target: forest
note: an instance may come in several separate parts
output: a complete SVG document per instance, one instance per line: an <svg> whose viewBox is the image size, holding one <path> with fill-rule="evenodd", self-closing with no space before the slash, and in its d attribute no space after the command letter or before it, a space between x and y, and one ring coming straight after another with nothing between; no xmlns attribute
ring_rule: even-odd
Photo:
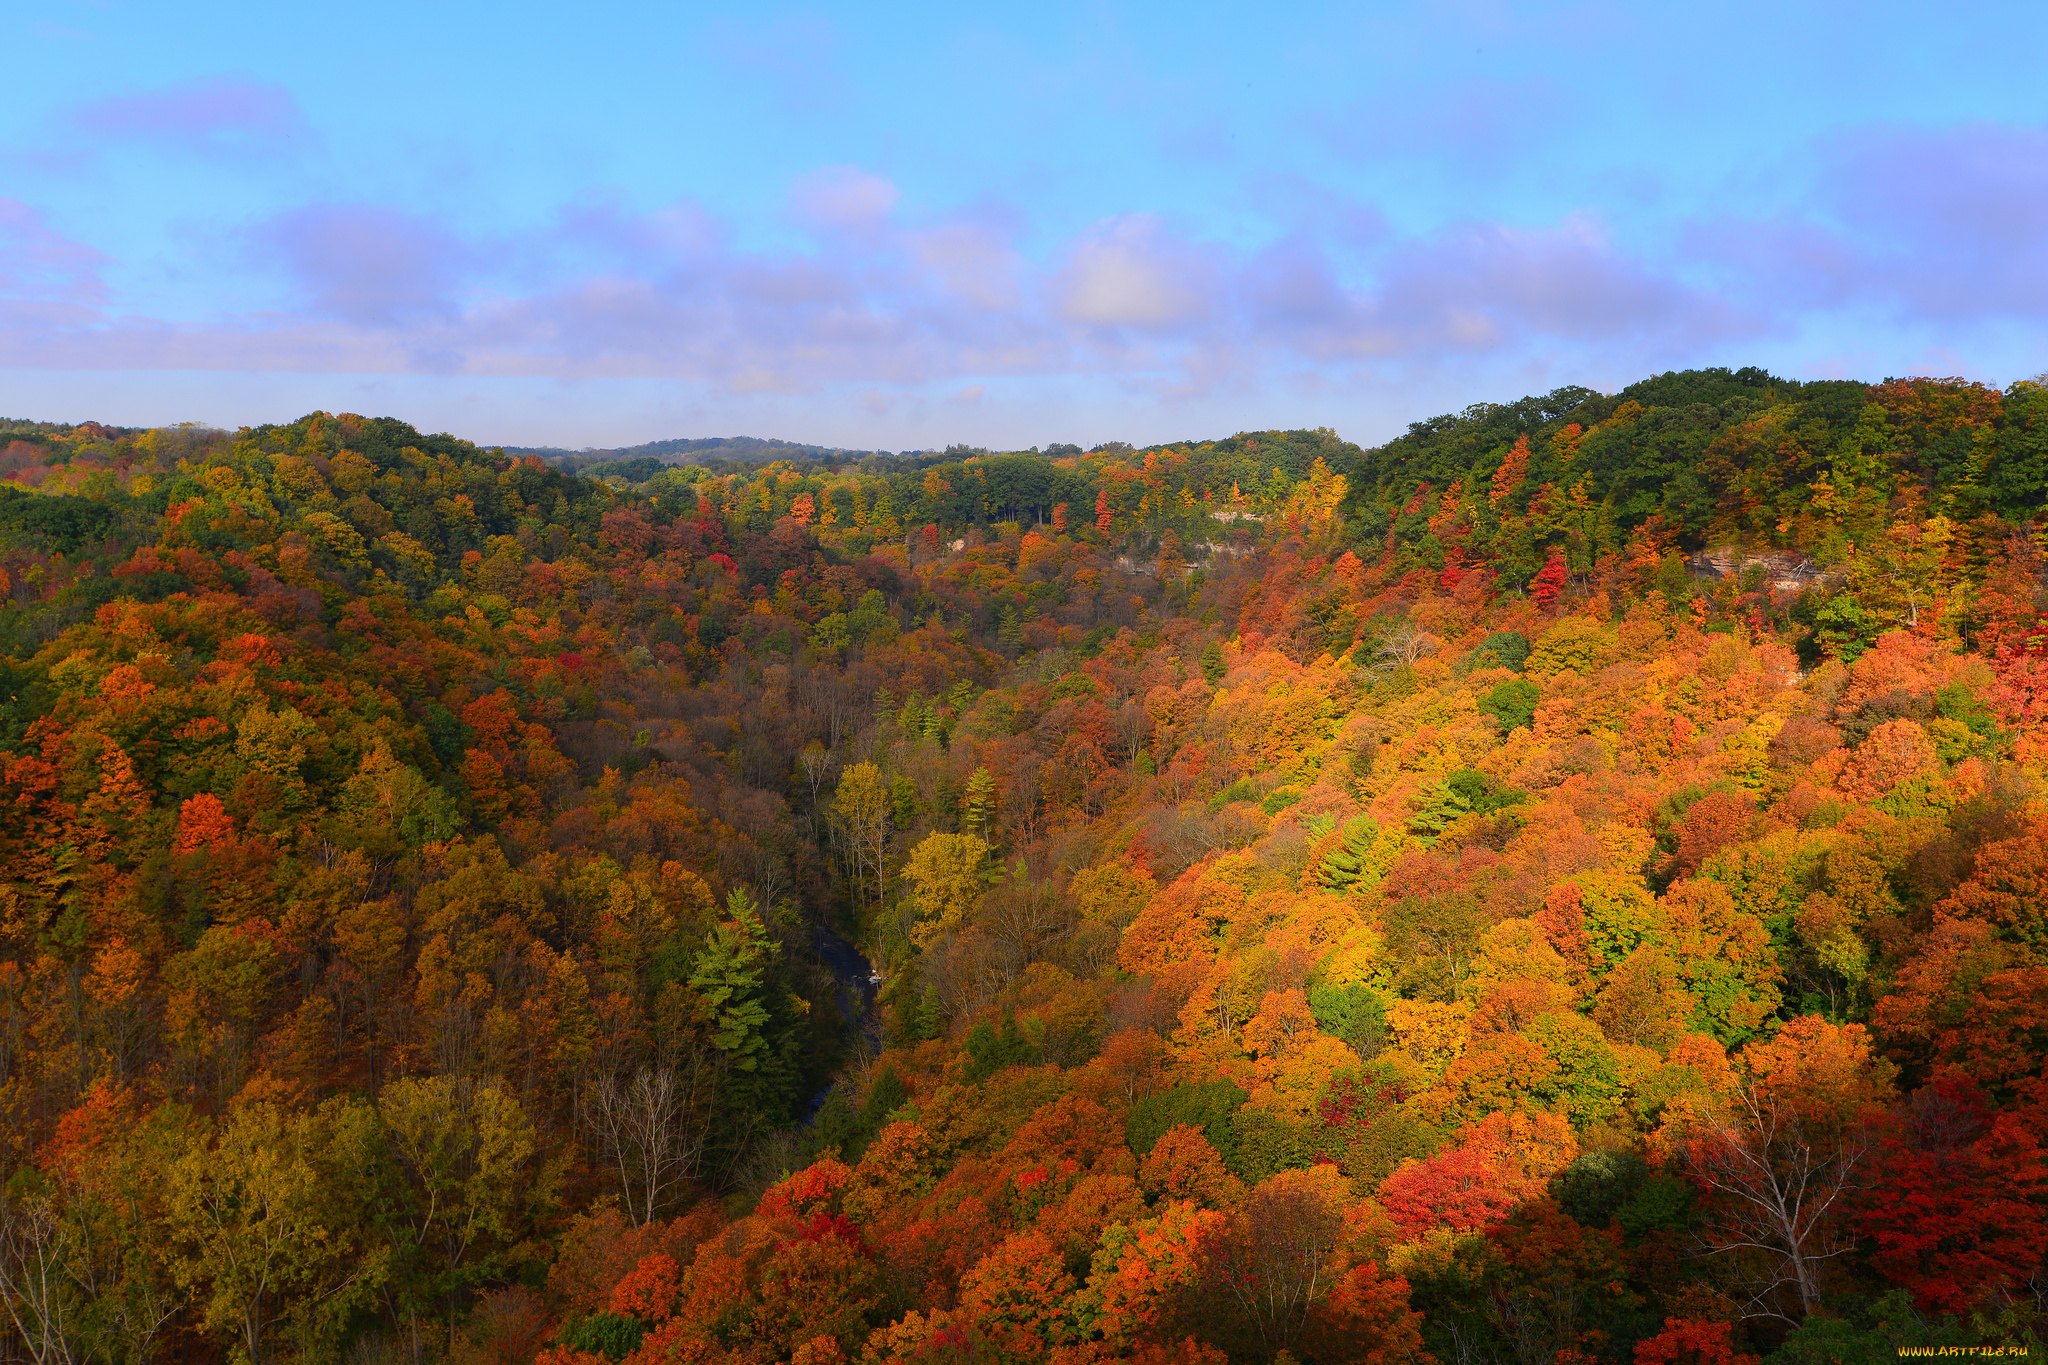
<svg viewBox="0 0 2048 1365"><path fill-rule="evenodd" d="M1887 1365L1907 1352L2040 1351L2048 1264L2048 375L2001 389L1950 378L1798 383L1753 370L1699 370L1466 408L1368 450L1318 428L1151 445L905 455L706 444L576 468L350 413L234 430L0 422L0 1359L562 1365Z"/></svg>

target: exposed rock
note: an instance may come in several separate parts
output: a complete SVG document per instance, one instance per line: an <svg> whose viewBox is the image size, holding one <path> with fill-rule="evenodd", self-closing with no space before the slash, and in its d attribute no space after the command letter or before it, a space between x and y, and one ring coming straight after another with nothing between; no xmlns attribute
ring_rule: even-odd
<svg viewBox="0 0 2048 1365"><path fill-rule="evenodd" d="M1690 570L1696 575L1717 580L1740 576L1752 568L1760 568L1773 593L1793 595L1839 580L1839 570L1823 570L1804 555L1784 551L1750 552L1735 546L1726 545L1710 548L1692 556L1687 562Z"/></svg>

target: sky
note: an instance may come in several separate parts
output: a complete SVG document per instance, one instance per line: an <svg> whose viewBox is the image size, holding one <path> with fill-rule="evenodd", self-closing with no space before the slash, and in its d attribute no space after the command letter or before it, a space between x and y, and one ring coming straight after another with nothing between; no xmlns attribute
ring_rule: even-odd
<svg viewBox="0 0 2048 1365"><path fill-rule="evenodd" d="M489 444L611 447L671 437L753 435L884 450L1167 440L1316 426L1371 444L1436 414L1576 383L1608 391L1669 368L1760 365L1794 379L1951 374L2002 386L2048 367L2048 6L1856 4L1252 4L806 5L355 3L339 5L12 0L0 10L8 96L0 102L0 414L41 420L251 425L323 410L393 416Z"/></svg>

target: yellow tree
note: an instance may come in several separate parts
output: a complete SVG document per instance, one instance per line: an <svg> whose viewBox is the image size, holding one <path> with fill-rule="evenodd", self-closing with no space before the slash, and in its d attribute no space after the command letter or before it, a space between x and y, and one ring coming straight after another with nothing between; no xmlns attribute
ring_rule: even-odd
<svg viewBox="0 0 2048 1365"><path fill-rule="evenodd" d="M903 875L913 884L912 903L918 919L911 936L921 947L942 933L960 927L981 893L986 847L977 836L933 832L913 849L903 868Z"/></svg>
<svg viewBox="0 0 2048 1365"><path fill-rule="evenodd" d="M1859 548L1849 566L1847 587L1880 622L1879 628L1918 628L1922 612L1934 612L1938 621L1950 615L1950 600L1958 585L1951 558L1955 542L1954 528L1947 518L1936 516L1917 524L1909 522L1894 523L1876 542Z"/></svg>
<svg viewBox="0 0 2048 1365"><path fill-rule="evenodd" d="M878 766L868 761L849 766L841 776L834 802L834 811L844 842L856 902L879 903L883 889L887 841L891 826L891 800L888 786Z"/></svg>
<svg viewBox="0 0 2048 1365"><path fill-rule="evenodd" d="M467 1286L489 1275L502 1256L524 1238L529 1212L550 1193L532 1169L536 1145L532 1126L516 1100L498 1088L438 1077L402 1079L387 1087L378 1101L387 1161L380 1222L390 1238L389 1251L404 1274L394 1289L417 1338L422 1311L437 1302L445 1306L451 1351L460 1296Z"/></svg>
<svg viewBox="0 0 2048 1365"><path fill-rule="evenodd" d="M196 1307L202 1326L228 1340L234 1360L259 1365L280 1326L304 1349L335 1338L355 1306L379 1286L386 1266L385 1257L364 1247L355 1234L353 1153L360 1151L367 1113L362 1105L335 1105L317 1113L293 1115L264 1102L237 1109L217 1135L201 1133L167 1173L166 1228L175 1247L173 1273Z"/></svg>

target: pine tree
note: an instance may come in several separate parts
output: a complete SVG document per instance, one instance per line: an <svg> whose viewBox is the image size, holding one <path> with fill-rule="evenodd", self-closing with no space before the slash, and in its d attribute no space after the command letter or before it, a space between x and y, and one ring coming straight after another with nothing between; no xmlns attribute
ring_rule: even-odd
<svg viewBox="0 0 2048 1365"><path fill-rule="evenodd" d="M1347 891L1359 885L1368 875L1367 859L1378 836L1377 826L1368 818L1361 817L1346 824L1342 843L1323 856L1317 875L1322 885L1334 891Z"/></svg>
<svg viewBox="0 0 2048 1365"><path fill-rule="evenodd" d="M996 793L992 776L986 767L979 767L969 776L964 793L962 825L964 829L981 837L985 846L989 844L988 828L996 807Z"/></svg>
<svg viewBox="0 0 2048 1365"><path fill-rule="evenodd" d="M757 997L764 959L780 947L766 937L764 926L750 895L742 888L735 888L727 899L728 917L713 928L693 967L689 982L713 1013L713 1045L731 1056L732 1066L741 1071L754 1071L767 1044L762 1031L770 1016Z"/></svg>

